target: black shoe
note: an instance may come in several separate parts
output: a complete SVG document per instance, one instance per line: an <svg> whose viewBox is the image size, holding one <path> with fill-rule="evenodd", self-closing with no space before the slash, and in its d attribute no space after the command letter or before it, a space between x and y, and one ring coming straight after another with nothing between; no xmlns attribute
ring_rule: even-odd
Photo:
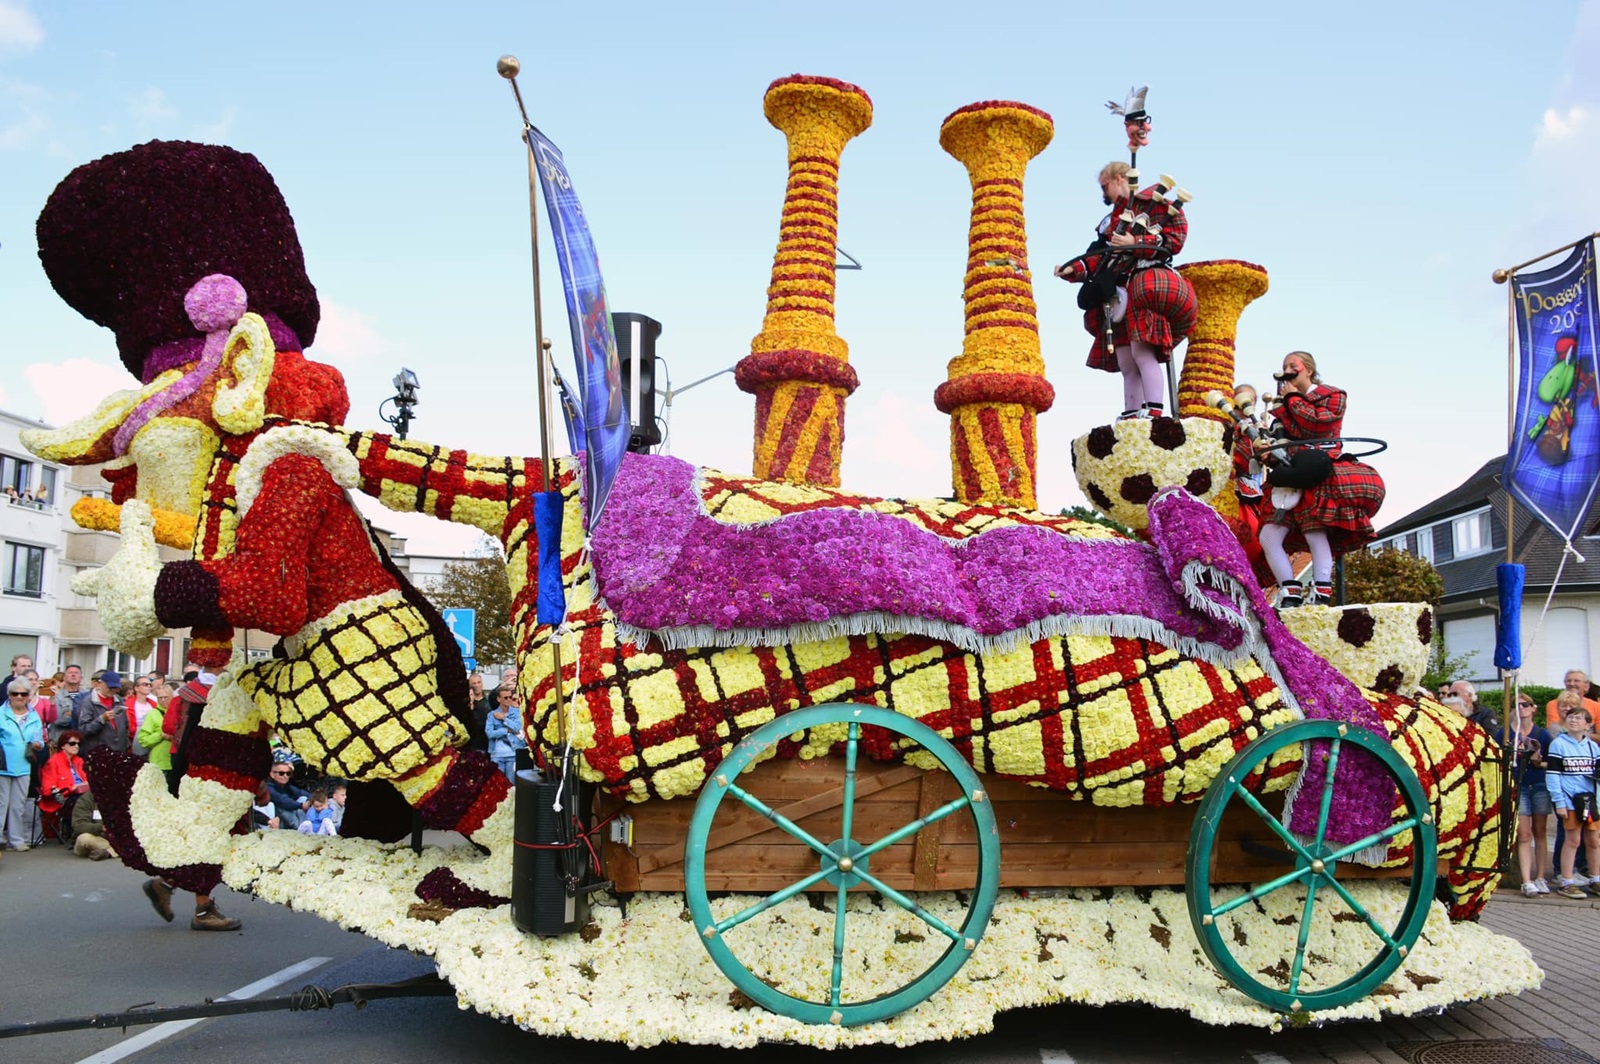
<svg viewBox="0 0 1600 1064"><path fill-rule="evenodd" d="M1303 590L1300 581L1285 581L1279 584L1279 593L1276 606L1278 610L1301 607L1304 603Z"/></svg>

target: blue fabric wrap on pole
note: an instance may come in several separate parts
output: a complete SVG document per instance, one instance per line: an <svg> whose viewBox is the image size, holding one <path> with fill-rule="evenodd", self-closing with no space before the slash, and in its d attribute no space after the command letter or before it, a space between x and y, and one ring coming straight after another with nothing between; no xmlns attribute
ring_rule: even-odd
<svg viewBox="0 0 1600 1064"><path fill-rule="evenodd" d="M561 539L563 519L564 500L560 491L537 492L534 497L534 515L538 546L538 587L536 617L538 623L558 625L565 619L565 601L561 578Z"/></svg>
<svg viewBox="0 0 1600 1064"><path fill-rule="evenodd" d="M1502 563L1497 566L1497 581L1500 609L1498 614L1494 665L1503 670L1521 669L1522 661L1520 625L1522 599L1525 580L1525 568L1522 564Z"/></svg>

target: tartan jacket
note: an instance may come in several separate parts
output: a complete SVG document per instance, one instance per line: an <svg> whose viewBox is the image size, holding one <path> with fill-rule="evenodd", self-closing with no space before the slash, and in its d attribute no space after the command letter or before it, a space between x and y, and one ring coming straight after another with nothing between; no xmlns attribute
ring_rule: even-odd
<svg viewBox="0 0 1600 1064"><path fill-rule="evenodd" d="M1127 247L1093 251L1068 262L1062 279L1072 282L1081 282L1094 275L1107 259L1150 260L1163 253L1175 256L1180 253L1187 239L1187 220L1181 205L1174 204L1175 210L1169 214L1167 206L1156 201L1151 194L1155 190L1153 186L1135 193L1131 198L1119 198L1097 227L1097 233L1103 238L1108 236L1122 210L1132 210L1134 214L1145 213L1162 229L1159 233L1134 234L1134 244Z"/></svg>
<svg viewBox="0 0 1600 1064"><path fill-rule="evenodd" d="M1296 440L1308 440L1336 438L1341 435L1348 394L1343 390L1319 383L1308 393L1289 392L1283 398L1283 403L1272 412L1272 416L1282 425L1288 438ZM1336 444L1326 448L1330 458L1339 458L1343 448Z"/></svg>

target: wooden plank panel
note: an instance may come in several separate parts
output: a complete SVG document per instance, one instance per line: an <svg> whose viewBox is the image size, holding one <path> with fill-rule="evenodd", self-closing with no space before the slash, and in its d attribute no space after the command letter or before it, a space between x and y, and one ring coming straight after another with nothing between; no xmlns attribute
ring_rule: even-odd
<svg viewBox="0 0 1600 1064"><path fill-rule="evenodd" d="M920 830L915 836L913 889L930 890L936 881L942 838L952 820L962 821L969 829L972 825L970 818L958 812ZM945 772L929 772L924 774L916 819L925 818L952 799L958 791L954 778Z"/></svg>

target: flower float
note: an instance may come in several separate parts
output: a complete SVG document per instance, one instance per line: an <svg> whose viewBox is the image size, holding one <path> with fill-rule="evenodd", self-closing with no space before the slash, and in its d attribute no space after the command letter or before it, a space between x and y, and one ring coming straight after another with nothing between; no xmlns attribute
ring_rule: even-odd
<svg viewBox="0 0 1600 1064"><path fill-rule="evenodd" d="M1236 382L1234 358L1239 321L1245 307L1268 290L1268 275L1261 266L1238 260L1217 260L1184 264L1177 270L1194 288L1198 303L1198 317L1189 337L1176 399L1179 416L1226 420L1226 416L1205 402L1207 391L1216 390L1232 396Z"/></svg>
<svg viewBox="0 0 1600 1064"><path fill-rule="evenodd" d="M463 750L463 666L437 615L393 567L348 493L482 529L505 547L530 743L547 763L570 748L576 773L617 809L684 820L688 797L715 784L735 747L771 723L778 738L750 768L795 768L825 790L846 762L920 781L977 778L1045 799L1063 823L1084 815L1182 817L1243 749L1308 725L1330 736L1352 728L1416 777L1414 806L1361 750L1293 740L1242 778L1242 793L1273 805L1285 836L1343 847L1370 871L1442 860L1451 900L1415 909L1400 878L1352 885L1352 903L1385 920L1402 906L1427 918L1428 933L1386 990L1327 1016L1406 1012L1530 985L1539 977L1521 948L1466 923L1493 890L1499 789L1483 731L1436 705L1358 686L1291 632L1269 608L1238 544L1210 507L1188 448L1225 457L1213 421L1153 421L1107 448L1151 463L1142 538L1016 505L1033 499L1032 416L1049 405L1024 257L1019 185L1027 162L1050 138L1049 118L1019 104L981 104L950 116L940 138L974 178L968 338L940 395L956 428L958 499L918 501L857 496L835 487L847 363L826 300L808 292L803 243L827 237L839 149L871 118L864 94L839 82L791 77L768 91L768 115L790 137L791 189L764 327L740 381L771 392L765 427L796 446L747 479L643 454L625 458L601 529L584 529L581 463L557 462L561 542L540 544L533 516L541 462L525 456L484 455L342 427L348 403L338 373L305 357L318 315L285 205L259 162L226 149L160 142L79 168L40 217L41 253L57 289L85 314L112 327L141 388L114 396L87 420L26 441L56 461L109 462L114 506L83 513L123 529L123 548L98 578L101 611L127 648L171 625L194 625L201 654L224 668L190 745L190 767L176 795L130 758L97 757L90 771L123 860L199 891L225 881L433 956L465 1004L535 1030L627 1042L899 1044L988 1030L998 1009L1058 1000L1153 1001L1216 1022L1277 1025L1277 1015L1224 988L1199 964L1179 893L1163 889L1002 891L960 977L893 1019L808 1025L739 1000L690 939L705 940L680 892L636 891L623 908L602 901L588 927L546 939L516 931L508 912L513 803L493 763ZM840 890L834 913L798 897L759 912L741 930L768 985L826 993L825 968L849 963L853 993L888 990L937 943L901 912ZM269 729L318 767L355 779L347 825L365 838L230 834L263 770ZM1307 907L1289 890L1236 917L1238 958L1265 968L1284 962L1282 918ZM1363 926L1318 909L1307 987L1360 960ZM476 844L414 852L393 845L411 812ZM537 623L540 564L559 566L568 609L560 627ZM283 640L268 662L226 655L234 626L267 628ZM800 392L814 383L839 390L837 412L795 419ZM192 519L190 559L162 564L154 547L181 534L166 514ZM831 953L830 918L848 915L861 932L819 969L810 941ZM962 896L933 885L917 911L958 919ZM868 727L820 715L853 705L884 714ZM752 905L735 889L710 900L718 920Z"/></svg>
<svg viewBox="0 0 1600 1064"><path fill-rule="evenodd" d="M963 292L966 325L961 354L948 363L948 380L935 391L935 405L951 417L951 461L957 499L1031 508L1037 504L1036 416L1051 407L1055 393L1045 378L1027 250L1023 205L1023 180L1028 162L1051 142L1054 130L1050 115L1026 104L990 100L962 107L946 118L940 130L940 146L966 168L973 191Z"/></svg>
<svg viewBox="0 0 1600 1064"><path fill-rule="evenodd" d="M846 398L859 383L848 361L848 346L834 331L839 161L846 143L871 125L871 99L858 87L839 80L797 74L772 82L763 100L766 117L787 138L789 171L763 326L734 372L738 387L757 396L753 471L759 478L835 486L839 484Z"/></svg>

